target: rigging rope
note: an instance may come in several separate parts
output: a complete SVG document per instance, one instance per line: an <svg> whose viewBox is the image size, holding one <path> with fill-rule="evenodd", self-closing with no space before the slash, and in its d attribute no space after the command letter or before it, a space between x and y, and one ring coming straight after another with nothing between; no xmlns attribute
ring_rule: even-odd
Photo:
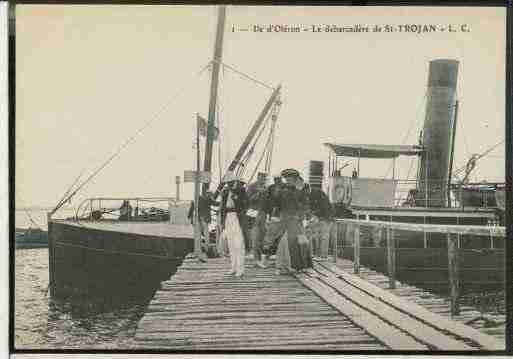
<svg viewBox="0 0 513 359"><path fill-rule="evenodd" d="M223 62L215 60L212 60L212 62L215 62L220 64L223 68L225 67L235 73L255 83L267 88L267 89L274 90L275 88L241 71L234 68L234 67L227 64Z"/></svg>
<svg viewBox="0 0 513 359"><path fill-rule="evenodd" d="M414 161L415 163L415 158L412 158L410 162L410 166L407 173L406 181L408 181L410 176L410 173L413 167Z"/></svg>
<svg viewBox="0 0 513 359"><path fill-rule="evenodd" d="M121 144L113 154L96 170L83 182L79 186L79 187L72 192L61 205L55 208L55 211L59 209L68 199L72 197L113 161L122 151L124 149L136 139L138 135L148 128L152 123L156 121L159 117L167 108L171 103L173 101L177 99L179 95L183 94L187 86L184 86L172 97L166 102L156 114L156 115L149 120L131 136ZM201 76L205 70L209 68L213 61L211 61L201 69L196 75Z"/></svg>
<svg viewBox="0 0 513 359"><path fill-rule="evenodd" d="M256 144L257 144L260 138L270 121L268 120L270 119L272 115L272 111L270 111L267 115L260 129L258 134L253 141L253 143L249 150L246 154L241 161L239 165L239 169L237 171L237 176L244 176L245 172L247 168L247 164L251 158L254 152Z"/></svg>
<svg viewBox="0 0 513 359"><path fill-rule="evenodd" d="M85 168L84 168L77 177L71 185L69 186L67 190L61 198L58 203L56 207L52 210L51 214L55 213L55 211L59 209L63 204L64 206L65 201L68 201L72 198L67 198L68 194L70 193L72 189L82 176L85 171Z"/></svg>
<svg viewBox="0 0 513 359"><path fill-rule="evenodd" d="M471 159L474 163L478 160L484 157L489 153L505 142L505 140L503 139L486 150L482 153L471 157ZM466 165L460 168L453 173L454 176L458 176L459 174L467 169L468 163Z"/></svg>
<svg viewBox="0 0 513 359"><path fill-rule="evenodd" d="M266 159L266 163L264 169L265 169L265 173L269 174L272 162L272 158L274 147L274 143L276 130L276 126L277 120L281 107L282 102L280 97L278 97L275 106L274 110L274 114L271 132L271 143L267 153Z"/></svg>
<svg viewBox="0 0 513 359"><path fill-rule="evenodd" d="M266 143L259 159L258 160L256 165L248 181L250 184L253 179L260 166L261 162L265 155L267 155L269 151L268 150L268 149L270 142L273 129L273 127L271 127ZM266 156L267 158L269 157L267 156Z"/></svg>
<svg viewBox="0 0 513 359"><path fill-rule="evenodd" d="M467 139L464 128L463 121L460 121L461 125L461 129L464 145L465 153L465 157L468 157L469 153L470 153L468 144Z"/></svg>
<svg viewBox="0 0 513 359"><path fill-rule="evenodd" d="M271 139L269 147L266 156L266 162L264 168L264 172L269 175L272 162L272 159L274 144L275 135L276 121L274 121L272 126L271 135Z"/></svg>
<svg viewBox="0 0 513 359"><path fill-rule="evenodd" d="M252 145L248 151L239 163L237 170L235 172L237 176L243 176L247 169L247 164L251 158L255 150L255 146L256 146L269 121L268 120L270 116L268 115L264 123ZM254 77L235 68L234 67L222 62L223 61L212 60L212 63L217 63L222 66L223 74L225 69L230 70L240 76L252 82L262 86L268 89L274 90L275 88L259 80ZM219 168L221 168L220 159L220 147L218 147L219 164ZM220 104L216 110L220 112L222 107ZM220 171L220 182L221 180L221 169ZM219 116L216 117L219 119ZM220 146L220 144L217 145Z"/></svg>
<svg viewBox="0 0 513 359"><path fill-rule="evenodd" d="M271 117L272 120L268 138L261 155L252 173L248 183L250 183L253 179L260 166L262 160L265 154L266 162L264 168L266 173L269 173L271 161L272 161L273 142L274 142L275 127L279 111L279 107L281 104L279 97L273 106Z"/></svg>
<svg viewBox="0 0 513 359"><path fill-rule="evenodd" d="M36 227L40 229L41 229L41 226L37 223L35 221L32 217L32 216L25 206L23 206L23 210L27 216L30 222ZM16 196L20 197L18 193L16 191ZM19 201L22 202L24 201Z"/></svg>
<svg viewBox="0 0 513 359"><path fill-rule="evenodd" d="M401 145L404 145L410 134L415 124L415 128L419 121L420 113L420 111L427 97L427 88L422 99L419 103L416 110L416 114L414 118L410 121L410 125L406 134L402 140ZM393 166L393 160L392 160L385 174L384 179L388 176ZM426 116L427 118L427 113Z"/></svg>

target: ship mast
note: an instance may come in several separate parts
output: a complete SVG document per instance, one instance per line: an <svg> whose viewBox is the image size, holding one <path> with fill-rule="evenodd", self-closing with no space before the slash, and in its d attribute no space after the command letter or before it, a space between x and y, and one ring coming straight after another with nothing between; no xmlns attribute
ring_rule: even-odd
<svg viewBox="0 0 513 359"><path fill-rule="evenodd" d="M211 172L212 156L213 142L214 138L216 110L218 93L219 74L222 58L222 50L225 24L226 6L220 6L218 10L218 19L212 67L212 74L210 92L209 108L207 128L207 133L204 163L204 172ZM202 193L204 194L208 191L210 183L203 183Z"/></svg>

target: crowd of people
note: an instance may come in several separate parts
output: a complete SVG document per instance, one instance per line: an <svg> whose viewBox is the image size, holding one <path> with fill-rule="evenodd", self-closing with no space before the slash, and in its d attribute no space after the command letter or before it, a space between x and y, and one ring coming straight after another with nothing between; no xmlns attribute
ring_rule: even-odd
<svg viewBox="0 0 513 359"><path fill-rule="evenodd" d="M314 256L319 260L326 260L328 255L330 233L332 225L333 209L326 194L319 188L313 188L306 184L296 169L284 169L280 175L274 177L272 185L267 186L267 176L264 172L258 174L256 182L247 185L232 172L228 172L223 179L224 186L221 192L221 200L217 203L210 192L199 198L199 214L200 226L207 242L209 235L208 226L211 220L211 210L213 206L219 208L220 219L217 224L220 233L215 244L217 254L221 256L229 256L231 260L231 268L230 273L238 277L243 276L246 255L253 256L259 268L266 268L273 264L270 260L273 256L276 272L280 274L303 272L312 267L312 260ZM192 202L189 217L192 223L194 208Z"/></svg>

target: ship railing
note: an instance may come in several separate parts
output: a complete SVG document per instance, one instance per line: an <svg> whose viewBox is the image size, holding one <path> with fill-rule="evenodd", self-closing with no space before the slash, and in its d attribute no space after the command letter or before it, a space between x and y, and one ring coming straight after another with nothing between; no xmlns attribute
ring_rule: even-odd
<svg viewBox="0 0 513 359"><path fill-rule="evenodd" d="M504 188L504 183L492 182L494 183L452 183L448 186L447 181L424 181L396 179L396 186L393 201L394 207L406 207L410 206L423 207L446 207L462 209L466 207L493 208L497 208L497 201L494 194L495 189Z"/></svg>
<svg viewBox="0 0 513 359"><path fill-rule="evenodd" d="M186 208L190 203L190 201L177 200L173 197L96 197L84 199L76 209L74 220L104 221L127 221L136 222L159 221L166 221L170 220L170 214L176 212L174 209L178 207Z"/></svg>
<svg viewBox="0 0 513 359"><path fill-rule="evenodd" d="M342 259L353 261L353 273L360 274L361 266L388 275L389 288L394 289L399 281L435 292L451 300L451 315L459 315L461 301L471 302L476 294L483 294L485 289L492 293L501 293L505 283L505 242L506 232L504 226L490 225L458 225L405 223L378 221L367 221L351 219L336 219L331 227L329 252L336 262Z"/></svg>

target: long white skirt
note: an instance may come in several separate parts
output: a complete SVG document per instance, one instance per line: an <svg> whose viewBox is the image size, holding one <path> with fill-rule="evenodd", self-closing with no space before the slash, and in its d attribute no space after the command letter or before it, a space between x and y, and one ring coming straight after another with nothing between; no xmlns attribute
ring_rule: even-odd
<svg viewBox="0 0 513 359"><path fill-rule="evenodd" d="M290 254L289 252L288 235L286 231L279 243L276 254L276 269L284 272L288 271L291 266Z"/></svg>
<svg viewBox="0 0 513 359"><path fill-rule="evenodd" d="M225 226L224 230L221 235L223 237L222 240L227 242L231 261L231 271L238 275L242 275L244 271L245 245L244 244L243 235L237 216L236 212L229 212L226 217Z"/></svg>
<svg viewBox="0 0 513 359"><path fill-rule="evenodd" d="M228 256L229 251L227 242L223 232L220 227L217 229L219 234L217 240L218 240L216 245L217 247L217 252L220 257L223 257Z"/></svg>

